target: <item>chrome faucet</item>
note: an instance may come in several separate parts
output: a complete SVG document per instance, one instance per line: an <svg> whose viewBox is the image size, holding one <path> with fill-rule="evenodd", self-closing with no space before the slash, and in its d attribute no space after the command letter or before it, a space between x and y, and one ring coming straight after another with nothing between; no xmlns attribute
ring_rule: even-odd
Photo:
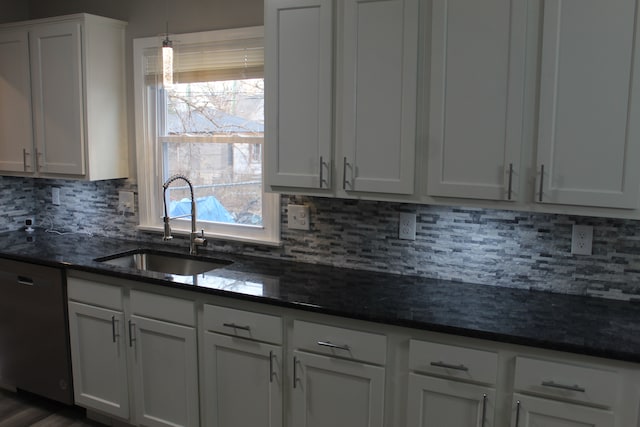
<svg viewBox="0 0 640 427"><path fill-rule="evenodd" d="M176 174L167 179L163 184L164 222L164 233L163 240L166 241L171 240L173 237L171 233L170 220L190 216L191 220L190 247L190 255L197 255L197 248L200 246L207 246L207 241L204 235L204 229L200 233L196 232L196 219L197 215L196 208L196 200L194 196L194 190L191 181L185 176L181 174ZM169 217L167 209L166 192L170 184L179 179L184 180L188 185L190 190L191 206L191 215L184 215L173 217Z"/></svg>

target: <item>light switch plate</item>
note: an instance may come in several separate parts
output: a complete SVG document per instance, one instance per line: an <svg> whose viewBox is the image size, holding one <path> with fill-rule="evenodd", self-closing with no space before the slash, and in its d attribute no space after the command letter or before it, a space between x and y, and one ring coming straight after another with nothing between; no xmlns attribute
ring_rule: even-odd
<svg viewBox="0 0 640 427"><path fill-rule="evenodd" d="M288 216L288 229L309 230L310 228L309 207L304 205L296 205L290 204L287 206Z"/></svg>

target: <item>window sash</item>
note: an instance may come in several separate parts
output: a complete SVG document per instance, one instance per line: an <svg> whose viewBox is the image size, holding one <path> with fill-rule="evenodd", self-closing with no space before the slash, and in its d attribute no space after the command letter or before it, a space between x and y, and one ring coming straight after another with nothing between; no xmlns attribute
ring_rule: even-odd
<svg viewBox="0 0 640 427"><path fill-rule="evenodd" d="M158 108L158 74L150 75L148 65L151 61L149 55L158 57L160 42L157 36L134 40L134 78L136 125L136 140L138 181L140 208L140 230L162 231L162 205L163 143L171 142L233 143L233 137L221 135L158 135L158 131L162 129L164 118L158 113L163 110ZM265 192L263 187L262 197L263 227L258 226L202 222L198 224L210 237L272 245L280 245L280 201L278 195ZM246 28L177 35L174 39L178 45L177 52L184 51L187 45L200 43L204 40L223 41L230 45L242 39L262 40L263 27ZM253 67L243 58L242 67L230 68L219 68L216 72L217 80L222 80L221 76L226 75L232 78L250 78L263 77L262 65ZM201 73L184 65L189 63L178 59L176 63L179 76L197 75L206 80L213 74ZM242 143L255 144L262 148L264 143L263 135L247 134L235 135L235 142ZM172 227L176 234L188 234L190 230L188 222L172 221ZM178 77L177 82L186 82Z"/></svg>

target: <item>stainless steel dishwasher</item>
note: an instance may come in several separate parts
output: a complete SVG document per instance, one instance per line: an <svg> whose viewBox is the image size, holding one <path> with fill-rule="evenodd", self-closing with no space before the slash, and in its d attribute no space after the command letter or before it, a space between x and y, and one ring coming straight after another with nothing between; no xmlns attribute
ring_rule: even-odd
<svg viewBox="0 0 640 427"><path fill-rule="evenodd" d="M0 384L20 389L68 404L73 403L73 391L69 345L67 303L63 269L59 269L4 259L0 259Z"/></svg>

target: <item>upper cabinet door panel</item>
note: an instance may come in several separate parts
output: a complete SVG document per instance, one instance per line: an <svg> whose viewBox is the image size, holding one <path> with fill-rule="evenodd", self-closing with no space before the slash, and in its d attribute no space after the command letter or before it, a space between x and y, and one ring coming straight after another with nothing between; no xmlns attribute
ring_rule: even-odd
<svg viewBox="0 0 640 427"><path fill-rule="evenodd" d="M637 208L640 177L640 169L636 164L640 154L640 137L638 130L640 119L638 92L640 69L636 24L638 17L638 0L546 0L544 6L538 146L538 174L537 201L541 202L622 208Z"/></svg>
<svg viewBox="0 0 640 427"><path fill-rule="evenodd" d="M520 161L522 134L526 31L526 2L522 0L489 0L480 2L472 0L435 0L433 4L431 50L431 72L428 165L428 195L501 200L517 200L517 186L511 185L520 173Z"/></svg>
<svg viewBox="0 0 640 427"><path fill-rule="evenodd" d="M344 4L342 64L342 134L344 177L343 186L345 190L405 194L413 194L415 153L418 22L418 0L346 0Z"/></svg>
<svg viewBox="0 0 640 427"><path fill-rule="evenodd" d="M31 114L31 91L29 65L29 57L28 34L26 30L22 31L14 31L0 32L0 95L0 147L0 171L15 172L33 172L32 163L32 146L33 142Z"/></svg>
<svg viewBox="0 0 640 427"><path fill-rule="evenodd" d="M31 70L32 74L36 149L36 163L39 172L49 174L85 175L83 115L83 91L81 47L81 24L77 22L67 22L36 26L31 33Z"/></svg>
<svg viewBox="0 0 640 427"><path fill-rule="evenodd" d="M328 0L267 0L265 5L266 53L266 152L267 184L273 186L284 186L308 188L331 188L332 127L332 74L333 70L332 51L332 2Z"/></svg>

